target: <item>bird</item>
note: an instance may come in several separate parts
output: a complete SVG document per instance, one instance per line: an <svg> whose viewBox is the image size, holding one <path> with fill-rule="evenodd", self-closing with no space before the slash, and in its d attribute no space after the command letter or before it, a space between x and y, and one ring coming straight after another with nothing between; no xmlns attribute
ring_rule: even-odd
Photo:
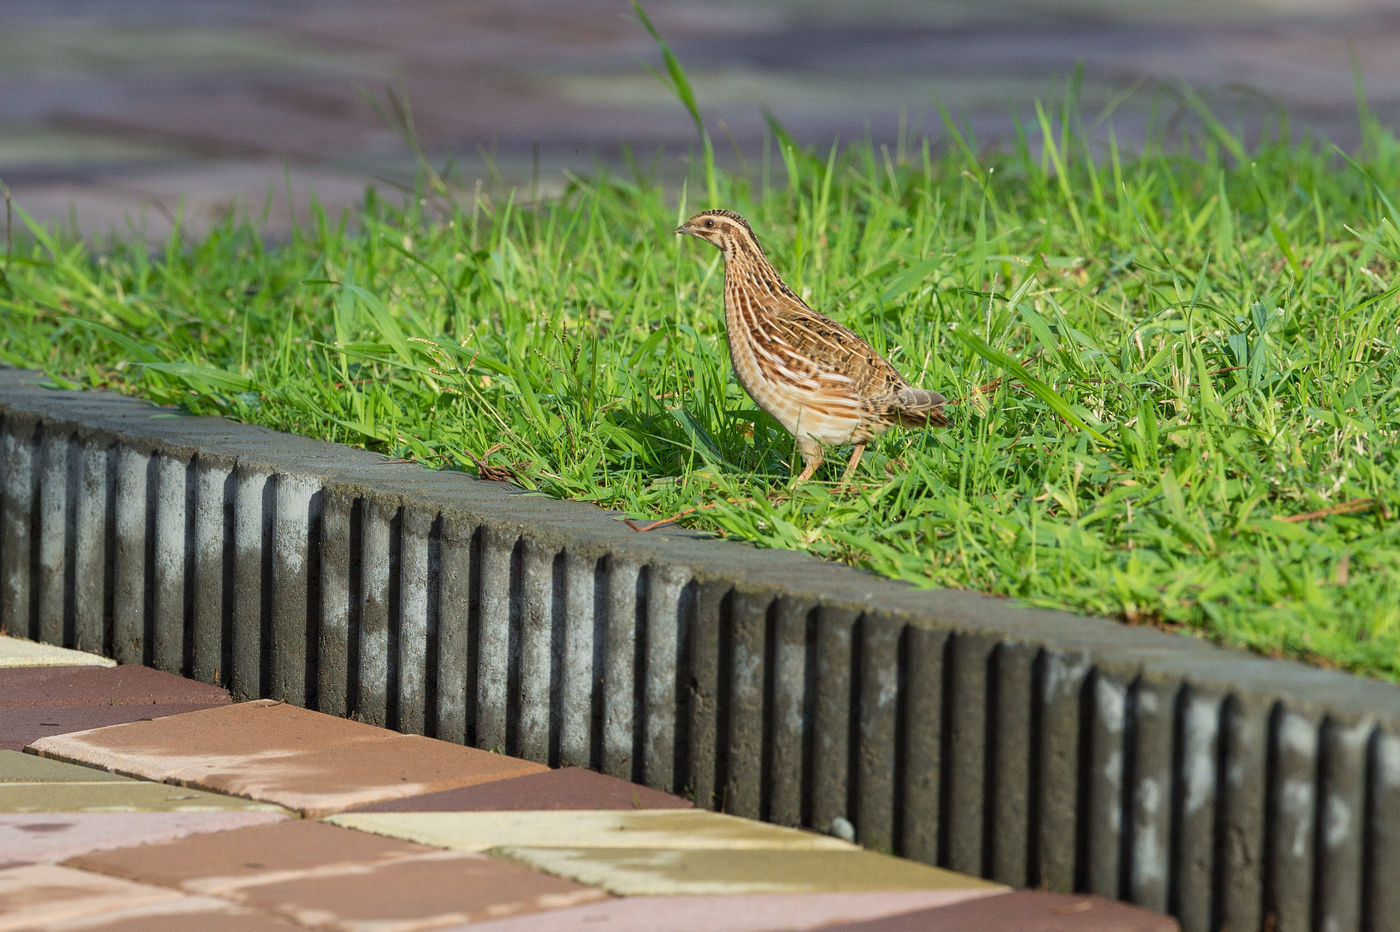
<svg viewBox="0 0 1400 932"><path fill-rule="evenodd" d="M826 448L855 444L840 483L843 487L855 470L869 441L891 426L914 427L944 426L949 423L942 409L948 400L938 392L912 386L892 365L852 330L812 309L785 284L766 257L749 223L740 214L728 209L708 209L696 214L675 230L676 234L692 236L718 247L724 259L724 310L731 362L739 383L755 402L793 436L804 465L793 486L809 480L823 461Z"/></svg>

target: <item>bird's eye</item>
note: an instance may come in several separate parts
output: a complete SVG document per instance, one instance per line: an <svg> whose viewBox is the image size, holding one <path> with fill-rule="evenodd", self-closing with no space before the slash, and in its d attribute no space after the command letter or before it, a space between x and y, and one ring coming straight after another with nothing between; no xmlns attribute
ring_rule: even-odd
<svg viewBox="0 0 1400 932"><path fill-rule="evenodd" d="M714 223L713 219L706 219L703 225L707 228L714 228Z"/></svg>

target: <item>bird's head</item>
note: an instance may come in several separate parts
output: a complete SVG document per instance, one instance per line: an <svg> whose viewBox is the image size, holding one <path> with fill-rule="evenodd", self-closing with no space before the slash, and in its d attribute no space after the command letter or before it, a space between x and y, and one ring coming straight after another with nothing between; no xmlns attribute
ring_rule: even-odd
<svg viewBox="0 0 1400 932"><path fill-rule="evenodd" d="M696 214L674 231L678 234L691 235L708 242L720 249L726 259L739 252L750 251L761 255L762 251L750 226L742 216L732 211L723 209L710 209Z"/></svg>

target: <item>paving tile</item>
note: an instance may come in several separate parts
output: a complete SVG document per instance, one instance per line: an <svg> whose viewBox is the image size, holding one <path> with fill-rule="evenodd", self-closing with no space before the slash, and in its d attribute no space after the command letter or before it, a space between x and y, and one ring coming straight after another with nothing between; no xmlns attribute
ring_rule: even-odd
<svg viewBox="0 0 1400 932"><path fill-rule="evenodd" d="M155 720L36 740L33 749L49 757L82 762L149 779L182 782L205 789L264 800L316 815L380 800L420 794L544 771L543 765L418 736L405 735L266 699Z"/></svg>
<svg viewBox="0 0 1400 932"><path fill-rule="evenodd" d="M0 706L0 749L18 751L46 738L130 723L151 721L161 717L203 710L210 707L209 703L170 703L150 705L106 705Z"/></svg>
<svg viewBox="0 0 1400 932"><path fill-rule="evenodd" d="M232 892L244 887L297 875L331 864L381 865L442 852L401 840L386 838L310 821L294 819L223 832L216 836L192 836L126 850L95 852L70 859L69 866L182 889L192 893L214 895Z"/></svg>
<svg viewBox="0 0 1400 932"><path fill-rule="evenodd" d="M260 158L170 161L171 152L167 150L166 165L128 166L118 187L99 179L94 183L70 176L26 184L25 207L32 215L75 220L78 228L93 235L112 230L154 243L163 242L174 229L172 207L181 206L178 227L191 237L204 237L234 212L245 212L255 203L263 213L254 220L261 231L291 230L314 203L358 204L365 194L365 174L353 162L345 165L289 167L284 174L285 160ZM280 180L271 192L267 180L275 175ZM161 145L170 146L173 140L161 139ZM542 191L549 183L541 179Z"/></svg>
<svg viewBox="0 0 1400 932"><path fill-rule="evenodd" d="M0 790L9 782L28 783L32 782L63 783L125 782L129 779L100 769L45 758L12 750L0 750Z"/></svg>
<svg viewBox="0 0 1400 932"><path fill-rule="evenodd" d="M192 932L304 932L305 927L272 914L243 907L218 898L178 894L173 898L133 907L106 910L101 913L44 925L46 932Z"/></svg>
<svg viewBox="0 0 1400 932"><path fill-rule="evenodd" d="M611 809L626 810L682 808L693 808L693 803L680 797L579 767L565 767L498 781L423 795L385 801L354 808L355 812L502 811L521 810L588 810Z"/></svg>
<svg viewBox="0 0 1400 932"><path fill-rule="evenodd" d="M0 930L34 929L48 924L85 916L98 915L121 909L153 904L180 897L175 891L49 864L32 864L0 870Z"/></svg>
<svg viewBox="0 0 1400 932"><path fill-rule="evenodd" d="M206 895L221 895L247 906L274 910L305 924L374 929L428 928L543 909L561 908L603 899L603 892L478 855L445 851L314 822L288 822L83 856L69 860L68 866Z"/></svg>
<svg viewBox="0 0 1400 932"><path fill-rule="evenodd" d="M384 929L418 929L567 907L607 899L607 893L511 864L473 855L439 852L430 857L378 867L367 874L353 866L332 874L242 889L239 894L244 903L276 910L307 925L324 923L329 916L341 927Z"/></svg>
<svg viewBox="0 0 1400 932"><path fill-rule="evenodd" d="M500 812L344 813L327 819L334 824L455 850L482 851L499 846L530 847L691 849L769 849L857 851L856 846L832 837L702 810L659 810L621 811L607 810Z"/></svg>
<svg viewBox="0 0 1400 932"><path fill-rule="evenodd" d="M0 752L0 812L76 812L167 811L188 812L236 809L285 812L282 808L272 804L174 785L132 779L99 769L7 750Z"/></svg>
<svg viewBox="0 0 1400 932"><path fill-rule="evenodd" d="M220 812L90 813L34 813L0 814L0 860L12 863L32 863L61 860L89 852L180 838L194 834L216 832L285 819L286 815L277 811L233 811Z"/></svg>
<svg viewBox="0 0 1400 932"><path fill-rule="evenodd" d="M867 932L963 932L970 929L1015 932L1179 932L1179 926L1174 919L1142 908L1096 896L1056 894L1038 891L1017 891L995 898L970 900L938 908L916 910L873 920L839 925L831 929Z"/></svg>
<svg viewBox="0 0 1400 932"><path fill-rule="evenodd" d="M268 700L259 700L187 714L169 722L140 724L37 742L35 749L39 753L158 779L174 776L177 771L194 771L202 764L201 774L216 771L222 764L256 755L269 761L296 757L359 741L378 739L388 733L382 729Z"/></svg>
<svg viewBox="0 0 1400 932"><path fill-rule="evenodd" d="M229 704L231 700L226 689L139 665L100 667L39 667L0 669L0 706L29 705L144 705L173 703L215 705Z"/></svg>
<svg viewBox="0 0 1400 932"><path fill-rule="evenodd" d="M228 704L230 700L226 690L138 665L98 667L64 666L0 668L0 749L17 750L45 737L146 720Z"/></svg>
<svg viewBox="0 0 1400 932"><path fill-rule="evenodd" d="M797 930L825 929L835 923L865 920L905 912L953 904L970 898L1007 895L1003 889L978 889L844 893L762 894L735 896L656 896L617 898L551 912L548 917L549 932L653 932L662 928L671 932L709 932L718 928L730 932L769 932L774 929ZM523 916L473 925L469 928L496 932L536 932L541 928L539 916Z"/></svg>
<svg viewBox="0 0 1400 932"><path fill-rule="evenodd" d="M64 648L0 634L0 668L46 666L115 666L115 661L99 655Z"/></svg>
<svg viewBox="0 0 1400 932"><path fill-rule="evenodd" d="M952 890L1007 889L982 880L914 862L860 849L844 851L818 850L631 848L501 847L489 850L486 854L625 896L702 895L936 889Z"/></svg>
<svg viewBox="0 0 1400 932"><path fill-rule="evenodd" d="M287 812L275 804L167 784L118 777L113 780L99 780L85 783L72 781L0 782L0 813L115 812L213 812L229 810Z"/></svg>

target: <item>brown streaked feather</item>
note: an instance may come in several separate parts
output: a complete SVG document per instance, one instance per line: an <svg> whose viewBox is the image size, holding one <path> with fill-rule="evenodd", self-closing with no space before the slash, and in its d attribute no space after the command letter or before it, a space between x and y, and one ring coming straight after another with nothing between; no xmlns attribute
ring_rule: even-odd
<svg viewBox="0 0 1400 932"><path fill-rule="evenodd" d="M941 409L947 400L939 393L911 386L893 366L852 330L810 308L786 285L768 261L747 220L730 210L702 211L677 230L706 240L721 250L725 263L725 311L731 358L738 380L751 397L796 437L806 465L799 479L808 477L822 458L822 445L856 443L847 474L854 468L867 440L891 426L934 426L948 423Z"/></svg>
<svg viewBox="0 0 1400 932"><path fill-rule="evenodd" d="M918 397L905 398L900 391L911 388L895 368L849 328L819 314L794 297L776 307L769 306L756 313L751 309L757 302L747 296L737 299L743 303L761 363L775 356L791 375L813 382L813 391L839 396L858 402L865 398L874 403L878 398L884 408L929 407L938 402L924 402Z"/></svg>

